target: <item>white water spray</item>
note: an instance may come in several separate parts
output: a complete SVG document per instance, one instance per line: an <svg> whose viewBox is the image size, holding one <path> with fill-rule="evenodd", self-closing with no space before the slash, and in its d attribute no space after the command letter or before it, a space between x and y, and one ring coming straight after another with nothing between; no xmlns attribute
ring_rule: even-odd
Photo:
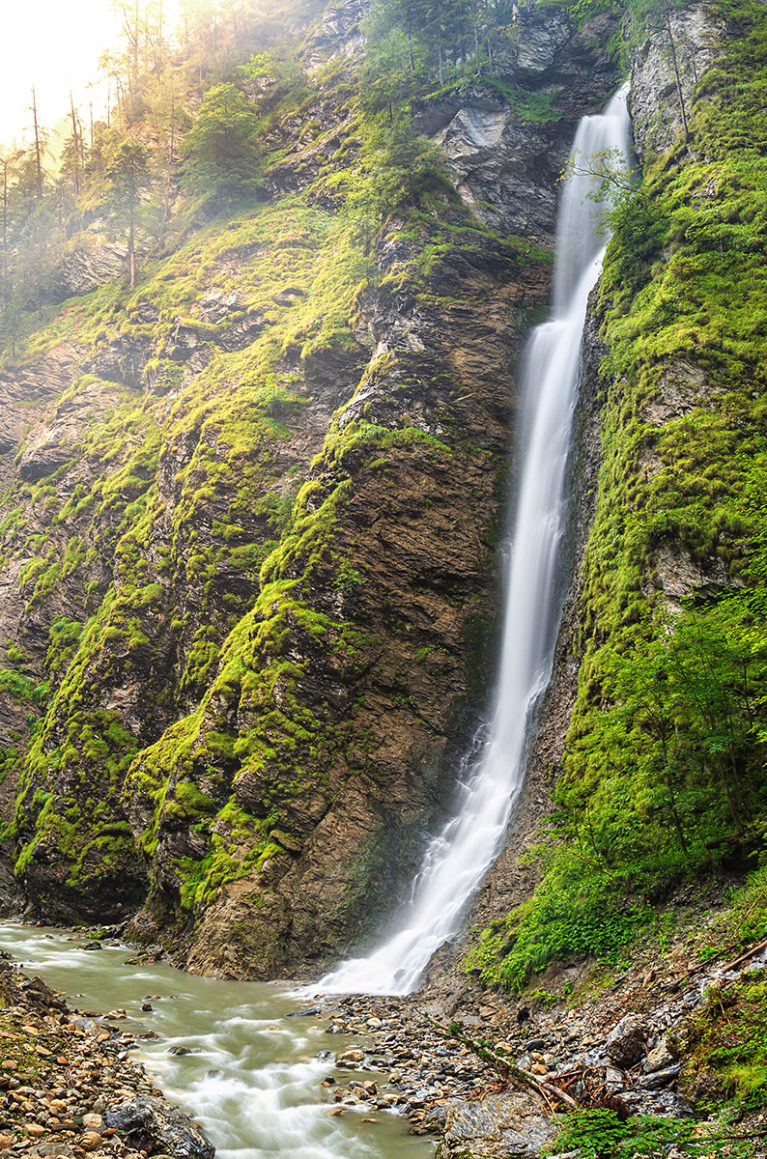
<svg viewBox="0 0 767 1159"><path fill-rule="evenodd" d="M552 318L534 330L530 340L522 382L521 469L510 555L502 650L491 726L479 759L469 765L454 817L430 844L407 904L397 917L397 932L367 957L349 960L317 983L317 991L404 994L414 991L432 954L456 933L466 907L499 852L513 807L523 783L529 724L550 678L561 607L557 584L557 564L566 527L565 479L580 370L580 349L589 293L599 277L604 250L602 234L606 205L593 197L601 178L590 170L602 167L592 159L611 153L627 162L629 147L629 122L625 86L610 102L603 114L582 119L573 146L575 164L566 182L558 219Z"/></svg>

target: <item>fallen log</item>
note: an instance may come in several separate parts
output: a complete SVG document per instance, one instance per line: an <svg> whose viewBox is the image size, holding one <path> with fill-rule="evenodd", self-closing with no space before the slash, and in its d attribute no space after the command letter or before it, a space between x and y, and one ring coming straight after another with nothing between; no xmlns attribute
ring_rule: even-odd
<svg viewBox="0 0 767 1159"><path fill-rule="evenodd" d="M574 1097L554 1084L541 1080L525 1071L503 1055L498 1054L486 1042L469 1037L457 1023L452 1023L449 1027L445 1027L428 1015L424 1015L425 1021L444 1037L454 1039L460 1042L499 1073L505 1080L515 1082L532 1090L551 1108L552 1101L558 1101L573 1109L578 1109L582 1106Z"/></svg>
<svg viewBox="0 0 767 1159"><path fill-rule="evenodd" d="M765 940L753 946L738 957L724 965L721 969L724 972L728 972L736 968L744 962L755 955L762 950L767 948L767 938Z"/></svg>

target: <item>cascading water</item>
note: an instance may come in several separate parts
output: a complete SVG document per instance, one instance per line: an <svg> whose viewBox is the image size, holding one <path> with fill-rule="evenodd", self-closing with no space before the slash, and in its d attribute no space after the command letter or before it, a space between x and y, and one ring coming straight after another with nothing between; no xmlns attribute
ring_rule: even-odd
<svg viewBox="0 0 767 1159"><path fill-rule="evenodd" d="M604 250L601 233L607 205L593 196L601 180L591 159L609 154L628 162L630 129L625 86L612 99L603 114L582 119L573 146L575 164L566 182L558 219L552 318L534 330L529 344L522 384L521 469L510 555L502 649L492 721L478 761L468 765L454 817L429 846L407 904L397 918L397 931L367 957L349 960L318 982L317 991L404 994L415 989L432 954L456 933L467 904L497 856L524 777L526 743L531 719L550 678L561 607L556 572L565 526L566 506L563 493L580 369L580 349L589 293L599 277Z"/></svg>

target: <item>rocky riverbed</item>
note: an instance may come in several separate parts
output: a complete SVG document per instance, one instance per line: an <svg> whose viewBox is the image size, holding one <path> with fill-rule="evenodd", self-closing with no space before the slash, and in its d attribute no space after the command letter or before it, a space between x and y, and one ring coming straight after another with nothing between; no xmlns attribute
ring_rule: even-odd
<svg viewBox="0 0 767 1159"><path fill-rule="evenodd" d="M567 1097L582 1107L612 1109L622 1117L649 1115L688 1121L703 1142L719 1127L711 1109L722 1096L721 1081L696 1045L701 1027L714 1034L721 1015L730 1034L756 1033L754 1026L736 1024L748 1005L764 1005L766 953L758 948L733 962L705 963L680 946L654 962L644 960L601 980L582 978L573 989L571 971L562 970L560 995L539 990L515 1000L504 994L482 991L468 979L449 988L445 979L408 998L364 996L328 997L289 1014L298 1037L320 1014L332 1039L323 1039L315 1081L324 1088L318 1113L329 1121L378 1124L361 1130L379 1132L391 1112L405 1116L413 1132L437 1137L437 1159L534 1159L551 1146L563 1121ZM121 1008L102 1013L73 1010L39 978L25 977L4 955L0 960L0 1154L42 1156L211 1159L215 1151L200 1129L167 1102L149 1074L127 1056L144 1039L157 1039L153 1003L145 1002L146 1028L140 1031ZM730 1117L733 1145L747 1138L753 1157L766 1156L767 1116L757 1106ZM194 1055L200 1047L168 1045L169 1052ZM77 934L80 952L99 942ZM124 963L141 970L145 952Z"/></svg>
<svg viewBox="0 0 767 1159"><path fill-rule="evenodd" d="M511 999L505 995L481 992L469 984L449 997L441 987L404 999L358 996L326 1001L329 1031L353 1037L337 1056L338 1066L349 1070L349 1080L326 1079L339 1112L365 1104L371 1112L395 1106L409 1118L413 1131L438 1134L437 1159L533 1159L553 1144L567 1108L553 1093L558 1090L584 1108L611 1108L622 1118L651 1116L696 1122L694 1130L701 1143L721 1129L715 1108L725 1095L721 1080L696 1047L702 1029L715 1035L718 1017L739 1006L744 988L764 986L765 949L731 963L705 963L670 954L653 965L645 962L615 974L610 983L573 1002L561 997ZM745 1138L755 1159L767 1155L767 1115L761 1109L730 1111L733 1147ZM731 1035L756 1033L729 1021ZM508 1063L523 1074L503 1076ZM526 1086L524 1075L541 1087Z"/></svg>
<svg viewBox="0 0 767 1159"><path fill-rule="evenodd" d="M13 966L7 954L0 953L0 1156L60 1156L75 1159L143 1159L147 1154L157 1159L212 1159L215 1150L199 1129L165 1099L141 1066L126 1058L134 1036L120 1033L110 1022L120 1018L123 1012L111 1011L104 1017L94 1012L75 1012L39 978L27 978Z"/></svg>

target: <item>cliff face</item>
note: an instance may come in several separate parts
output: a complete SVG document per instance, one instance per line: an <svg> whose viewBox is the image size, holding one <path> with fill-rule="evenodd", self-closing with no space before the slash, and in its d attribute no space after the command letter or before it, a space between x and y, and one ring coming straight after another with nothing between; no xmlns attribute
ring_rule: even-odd
<svg viewBox="0 0 767 1159"><path fill-rule="evenodd" d="M523 793L510 826L508 841L477 899L473 919L482 927L528 899L541 874L540 861L529 853L541 836L540 824L553 809L555 784L563 774L568 735L577 701L585 625L593 614L591 602L584 589L588 545L593 555L601 550L600 534L593 529L597 503L605 511L624 507L623 477L619 486L599 475L604 463L606 407L625 390L625 383L609 372L611 350L604 335L605 309L597 289L591 299L583 340L583 361L574 449L573 486L570 501L570 541L563 563L568 589L551 682L539 715ZM662 157L684 131L682 104L691 102L694 86L723 50L723 28L710 11L700 4L672 14L670 18L677 54L675 71L667 28L635 29L630 51L630 106L633 144L641 164L649 164L659 153ZM703 566L685 565L681 548L666 544L647 573L656 575L659 588L677 603L710 585L726 586L729 572L716 558L708 558ZM651 408L659 423L672 420L696 404L702 377L688 364L685 377L675 376L675 406L665 406L663 394L669 382L665 376ZM645 483L639 466L637 483Z"/></svg>
<svg viewBox="0 0 767 1159"><path fill-rule="evenodd" d="M333 193L355 168L359 147L354 74L344 73L346 97L316 78L308 100L274 127L266 199L231 217L199 225L149 264L132 292L112 280L114 254L94 241L87 276L68 283L78 292L2 371L4 505L0 615L5 644L3 735L10 901L21 891L37 915L64 921L132 919L135 934L164 941L194 970L272 977L337 952L379 921L417 862L425 831L449 801L455 758L466 746L491 675L496 543L507 483L507 455L515 401L514 367L529 317L547 302L555 184L579 115L602 102L617 76L599 49L614 27L604 16L580 32L564 15L545 21L533 11L520 25L520 53L506 66L529 93L533 114L488 94L449 95L420 109L417 123L445 151L452 180L434 179L431 218L401 210L371 237ZM304 48L304 66L315 78L358 52L360 6L348 4L325 14Z"/></svg>
<svg viewBox="0 0 767 1159"><path fill-rule="evenodd" d="M650 941L663 921L675 922L674 902L703 888L708 899L721 899L723 881L735 882L750 898L763 891L763 870L758 870L765 805L763 736L753 711L765 688L764 509L755 496L764 483L762 339L767 315L763 286L764 215L756 209L767 136L761 98L767 34L762 6L737 1L692 6L655 25L636 26L630 33L631 98L640 180L613 215L614 233L586 332L572 581L553 680L543 708L526 790L506 849L479 899L475 918L485 927L463 963L485 982L517 989L529 981L558 988L583 976L584 962L608 963L637 951L637 932ZM754 902L758 937L767 917L760 902Z"/></svg>

